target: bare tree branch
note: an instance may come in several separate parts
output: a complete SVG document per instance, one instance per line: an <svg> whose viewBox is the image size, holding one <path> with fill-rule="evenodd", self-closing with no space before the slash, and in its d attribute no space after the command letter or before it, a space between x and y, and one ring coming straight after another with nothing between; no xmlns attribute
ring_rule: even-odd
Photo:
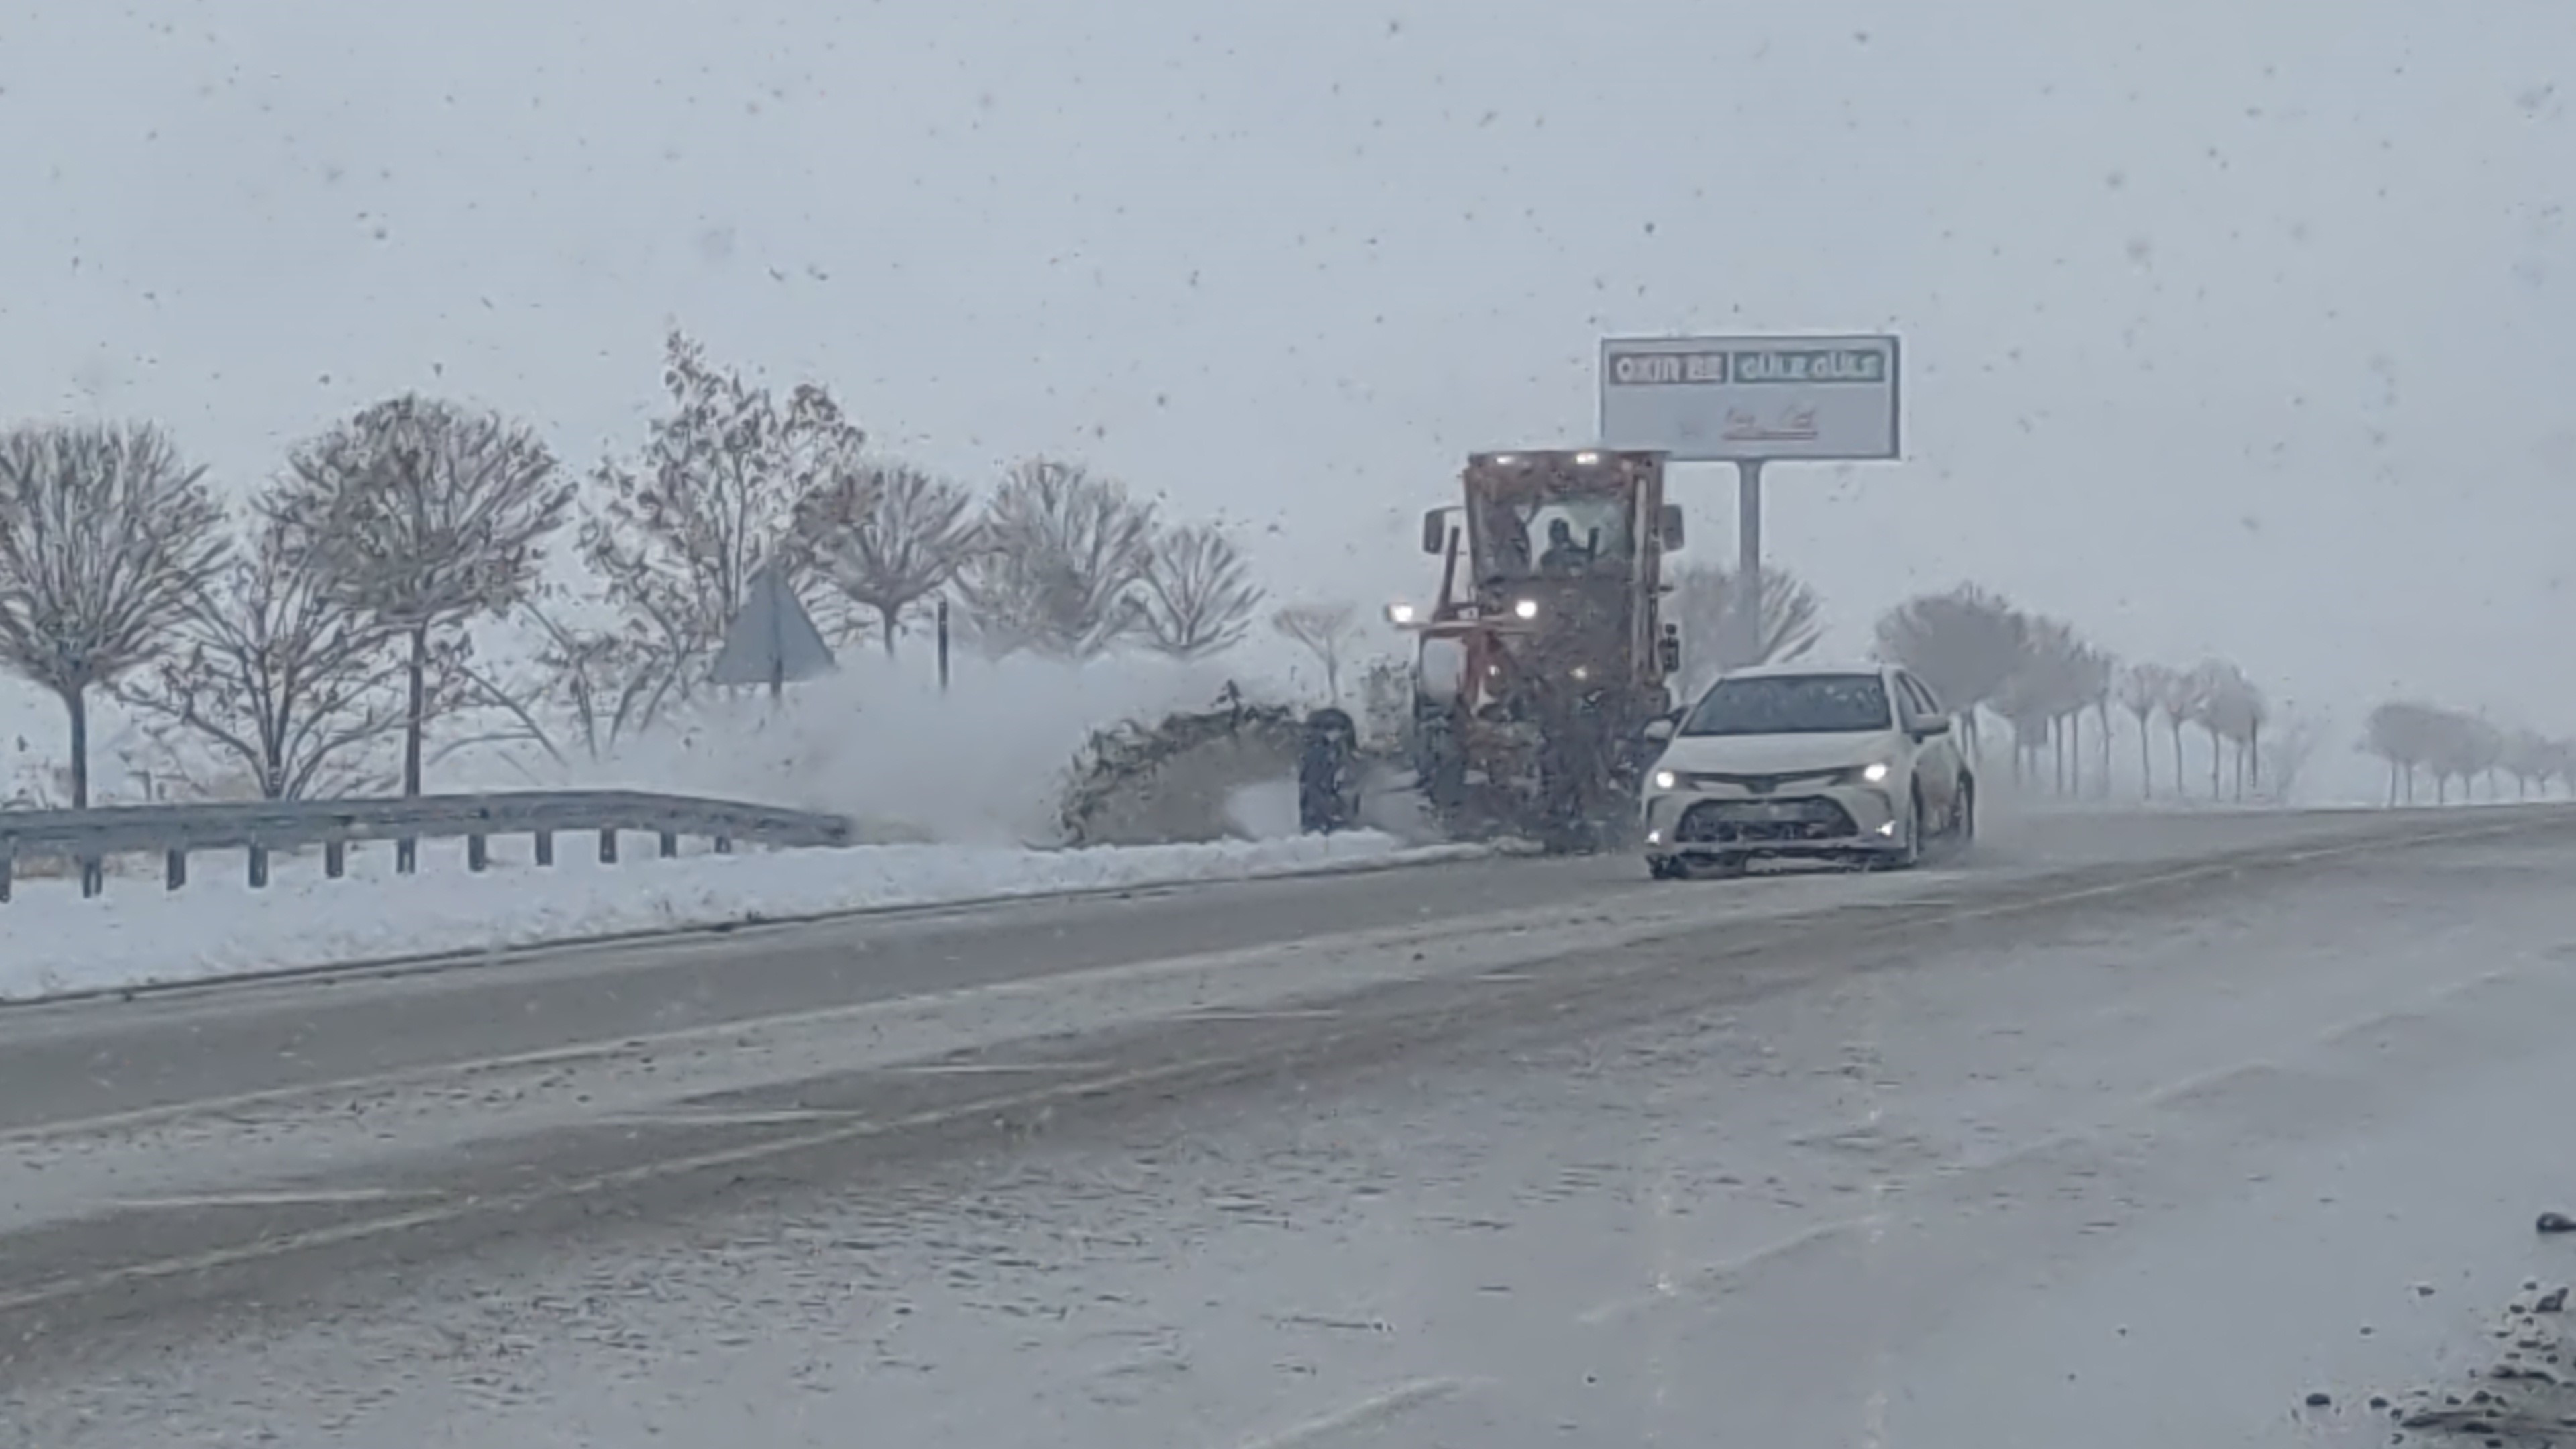
<svg viewBox="0 0 2576 1449"><path fill-rule="evenodd" d="M431 670L454 643L443 636L476 618L503 613L531 595L542 565L544 544L566 519L574 490L560 480L554 455L533 432L507 419L408 394L371 407L296 451L288 477L266 504L294 550L304 553L334 600L402 636L408 648L402 784L405 795L420 793L425 730L435 715Z"/></svg>
<svg viewBox="0 0 2576 1449"><path fill-rule="evenodd" d="M1946 705L1973 719L1974 709L1993 700L2025 662L2030 619L2003 598L1965 583L1949 592L1913 598L1881 618L1876 631L1881 655L1908 668L1936 691Z"/></svg>
<svg viewBox="0 0 2576 1449"><path fill-rule="evenodd" d="M819 385L799 385L783 398L709 362L701 345L676 331L667 338L664 383L670 410L653 422L644 453L633 463L603 462L592 480L600 501L581 529L583 555L624 619L634 657L658 676L637 690L655 713L665 701L693 696L760 566L776 555L788 568L791 585L804 581L812 556L795 529L799 505L834 480L858 474L866 435Z"/></svg>
<svg viewBox="0 0 2576 1449"><path fill-rule="evenodd" d="M1361 636L1357 607L1348 603L1319 603L1283 606L1270 617L1274 631L1311 652L1325 672L1328 696L1336 706L1341 702L1341 666L1347 650Z"/></svg>
<svg viewBox="0 0 2576 1449"><path fill-rule="evenodd" d="M1241 643L1266 595L1252 579L1248 562L1221 528L1194 524L1159 532L1153 539L1144 568L1141 625L1148 648L1180 660L1196 660L1219 654Z"/></svg>
<svg viewBox="0 0 2576 1449"><path fill-rule="evenodd" d="M1156 520L1152 505L1132 499L1121 484L1091 475L1078 464L1040 459L1020 464L1008 474L986 507L978 549L958 577L970 624L984 650L997 658L1023 650L1075 662L1095 658L1140 628L1143 609L1139 594L1147 572Z"/></svg>
<svg viewBox="0 0 2576 1449"><path fill-rule="evenodd" d="M165 653L174 630L201 596L226 554L221 512L197 467L186 465L165 433L147 423L129 426L47 425L19 428L0 438L0 667L56 694L69 715L72 805L89 805L89 691L111 685Z"/></svg>
<svg viewBox="0 0 2576 1449"><path fill-rule="evenodd" d="M1685 695L1696 695L1718 676L1734 629L1732 619L1736 605L1737 577L1732 570L1717 565L1689 564L1674 570L1672 580L1685 657ZM1775 566L1762 570L1762 633L1754 663L1786 662L1805 656L1820 642L1823 628L1821 602L1813 589L1793 573Z"/></svg>
<svg viewBox="0 0 2576 1449"><path fill-rule="evenodd" d="M387 623L337 602L312 552L294 546L289 525L266 516L258 522L251 550L232 559L217 587L194 602L179 632L185 651L119 692L128 706L190 735L246 772L261 797L276 799L369 792L391 782L394 772L369 749L406 727L405 666L392 647L396 633Z"/></svg>
<svg viewBox="0 0 2576 1449"><path fill-rule="evenodd" d="M906 614L948 584L974 550L977 527L968 490L902 463L869 463L834 476L799 508L797 529L821 571L848 600L873 614L887 655L893 657Z"/></svg>

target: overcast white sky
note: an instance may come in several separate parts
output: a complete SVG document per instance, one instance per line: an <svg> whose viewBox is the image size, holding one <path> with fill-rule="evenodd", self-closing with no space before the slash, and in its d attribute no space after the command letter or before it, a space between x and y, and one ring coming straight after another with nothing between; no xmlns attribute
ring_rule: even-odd
<svg viewBox="0 0 2576 1449"><path fill-rule="evenodd" d="M1603 331L1896 328L1908 341L1906 463L1774 469L1772 557L1816 582L1852 643L1903 592L1972 577L2071 617L2126 654L2228 653L2286 695L2357 711L2397 687L2576 728L2565 624L2576 519L2576 266L2568 226L2576 8L2562 0L1895 1L1785 5L1693 0L1046 4L996 0L455 0L421 8L310 0L0 6L0 413L100 412L161 417L229 480L256 480L290 440L387 391L441 389L523 412L581 464L638 436L666 325L690 327L727 359L833 384L883 442L970 475L1031 450L1073 451L1186 509L1243 519L1281 591L1379 598L1425 586L1412 523L1470 448L1582 440L1592 424L1594 342ZM1726 476L1698 469L1683 484L1701 550L1732 553Z"/></svg>

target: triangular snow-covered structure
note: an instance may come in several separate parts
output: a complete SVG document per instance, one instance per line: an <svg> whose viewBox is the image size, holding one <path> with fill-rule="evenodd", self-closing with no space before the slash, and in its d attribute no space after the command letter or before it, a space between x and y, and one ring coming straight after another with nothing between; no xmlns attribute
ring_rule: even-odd
<svg viewBox="0 0 2576 1449"><path fill-rule="evenodd" d="M743 608L730 625L710 671L710 681L722 685L777 685L816 677L835 668L834 654L776 564L765 564L749 582Z"/></svg>

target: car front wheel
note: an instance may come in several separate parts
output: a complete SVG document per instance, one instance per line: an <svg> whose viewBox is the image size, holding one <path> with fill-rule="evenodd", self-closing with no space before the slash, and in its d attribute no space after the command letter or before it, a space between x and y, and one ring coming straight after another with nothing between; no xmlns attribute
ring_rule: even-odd
<svg viewBox="0 0 2576 1449"><path fill-rule="evenodd" d="M1883 868L1901 870L1915 868L1922 860L1924 845L1925 811L1920 792L1912 793L1901 842L1884 854Z"/></svg>

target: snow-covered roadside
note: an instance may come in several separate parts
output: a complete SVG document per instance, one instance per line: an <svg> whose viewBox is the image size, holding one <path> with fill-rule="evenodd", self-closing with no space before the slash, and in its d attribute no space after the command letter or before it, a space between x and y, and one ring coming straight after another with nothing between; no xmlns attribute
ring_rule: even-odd
<svg viewBox="0 0 2576 1449"><path fill-rule="evenodd" d="M565 850L559 866L540 870L495 840L492 869L478 876L425 854L420 876L392 877L382 853L351 858L350 879L330 882L308 863L281 862L269 888L253 891L209 855L191 886L171 894L149 878L111 878L104 897L85 900L65 881L21 881L15 902L0 908L0 999L12 1000L749 922L1155 885L1199 883L1434 863L1482 854L1475 846L1411 846L1388 834L1345 835L1058 851L948 845L897 845L640 861L604 867Z"/></svg>

